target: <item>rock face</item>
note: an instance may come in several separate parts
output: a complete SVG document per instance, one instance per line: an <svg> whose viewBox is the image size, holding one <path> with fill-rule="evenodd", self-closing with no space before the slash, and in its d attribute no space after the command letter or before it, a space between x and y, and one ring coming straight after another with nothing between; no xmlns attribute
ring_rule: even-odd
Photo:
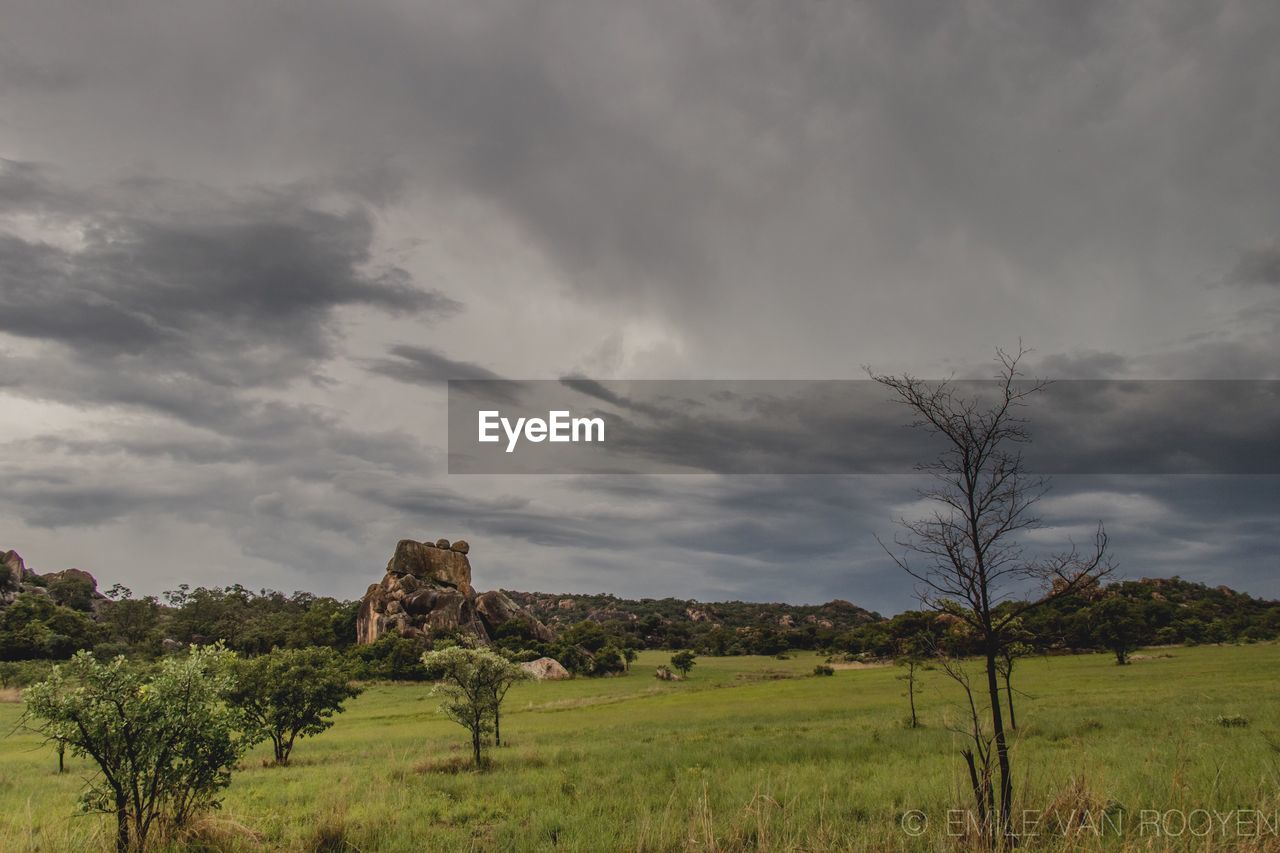
<svg viewBox="0 0 1280 853"><path fill-rule="evenodd" d="M498 630L508 623L515 623L523 627L525 634L545 643L554 641L555 633L501 591L494 590L477 596L475 600L475 609L491 638L496 638Z"/></svg>
<svg viewBox="0 0 1280 853"><path fill-rule="evenodd" d="M494 638L501 627L514 620L522 624L528 635L544 642L554 640L554 633L504 594L497 591L477 595L472 585L468 542L460 540L451 544L446 538L432 542L402 540L397 545L381 582L370 586L362 601L356 625L358 643L369 644L391 631L410 638L428 638L453 633L470 634L483 642Z"/></svg>
<svg viewBox="0 0 1280 853"><path fill-rule="evenodd" d="M544 657L530 662L521 663L520 666L527 671L537 680L561 680L571 678L570 673L557 661L551 658Z"/></svg>

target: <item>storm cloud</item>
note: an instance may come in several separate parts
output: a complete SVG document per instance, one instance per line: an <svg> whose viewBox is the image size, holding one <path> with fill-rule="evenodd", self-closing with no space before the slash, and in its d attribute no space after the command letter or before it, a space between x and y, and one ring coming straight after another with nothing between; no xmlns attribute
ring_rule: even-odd
<svg viewBox="0 0 1280 853"><path fill-rule="evenodd" d="M460 477L447 474L446 379L562 379L586 404L651 419L650 451L706 472L713 451L688 439L698 400L676 408L608 391L615 379L852 379L879 372L985 379L994 346L1027 342L1038 374L1069 380L1280 379L1280 312L1275 235L1280 232L1279 8L1268 2L1030 5L880 2L430 3L193 4L143 0L78 8L10 0L0 47L0 441L0 541L47 570L75 564L143 591L182 581L247 583L358 595L399 537L469 537L482 586L802 600L841 597L889 611L912 596L874 543L914 495L910 477ZM1106 519L1121 567L1132 575L1175 573L1276 596L1274 478L1109 476L1060 478L1042 537ZM1127 460L1177 443L1119 405L1096 427L1127 440L1095 449ZM1041 412L1040 438L1095 436L1093 407L1065 405ZM1265 417L1220 427L1240 466L1271 448ZM816 406L797 421L838 459L841 427ZM768 430L740 430L732 450L781 455L788 445ZM1202 415L1210 397L1169 397L1167 410Z"/></svg>

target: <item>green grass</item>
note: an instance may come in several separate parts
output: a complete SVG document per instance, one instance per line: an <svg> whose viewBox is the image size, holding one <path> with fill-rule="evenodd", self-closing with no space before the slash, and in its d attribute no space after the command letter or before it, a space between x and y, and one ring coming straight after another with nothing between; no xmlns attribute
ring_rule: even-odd
<svg viewBox="0 0 1280 853"><path fill-rule="evenodd" d="M791 658L700 658L688 682L659 683L651 672L669 656L645 652L626 677L519 685L509 694L502 728L510 744L493 751L494 768L482 774L466 769L466 733L439 715L425 685L374 685L352 704L327 734L300 742L290 768L265 767L267 748L255 750L236 773L222 809L201 832L210 849L357 850L697 850L964 849L943 834L947 809L967 806L958 738L944 726L948 716L960 722L957 690L940 671L926 672L919 702L924 729L908 729L901 671L893 667L837 671L834 677L811 677L817 657L804 652ZM1155 649L1125 668L1103 654L1020 661L1014 684L1022 690L1014 758L1022 807L1126 811L1127 837L1105 837L1101 846L1187 850L1191 841L1133 834L1139 809L1256 809L1276 813L1280 755L1270 744L1280 738L1280 645ZM22 731L0 741L0 850L105 850L110 828L103 817L76 815L77 793L89 766L77 760L59 777L53 751ZM909 809L922 809L932 822L917 840L901 832L900 817ZM17 723L22 706L0 702L0 725L6 733ZM1193 849L1236 849L1238 841L1214 835ZM1276 849L1276 837L1263 837L1252 849ZM1223 725L1218 718L1245 717L1248 725Z"/></svg>

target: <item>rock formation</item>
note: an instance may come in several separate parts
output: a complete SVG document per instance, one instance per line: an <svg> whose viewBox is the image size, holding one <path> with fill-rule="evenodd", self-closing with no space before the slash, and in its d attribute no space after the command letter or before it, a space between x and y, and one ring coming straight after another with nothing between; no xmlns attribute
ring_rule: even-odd
<svg viewBox="0 0 1280 853"><path fill-rule="evenodd" d="M468 543L463 540L451 543L444 538L433 543L402 540L397 545L381 582L370 586L362 601L356 625L358 643L369 644L391 631L410 638L427 638L454 633L470 634L482 641L493 639L504 626L514 621L521 626L527 636L545 642L553 641L555 634L501 591L493 591L478 595L472 586Z"/></svg>
<svg viewBox="0 0 1280 853"><path fill-rule="evenodd" d="M50 595L50 591L66 592L58 589L65 582L75 583L84 591L78 595L80 609L95 609L107 598L98 591L96 579L87 572L73 568L41 575L25 565L23 558L14 550L0 552L0 606L9 605L22 593L44 596Z"/></svg>

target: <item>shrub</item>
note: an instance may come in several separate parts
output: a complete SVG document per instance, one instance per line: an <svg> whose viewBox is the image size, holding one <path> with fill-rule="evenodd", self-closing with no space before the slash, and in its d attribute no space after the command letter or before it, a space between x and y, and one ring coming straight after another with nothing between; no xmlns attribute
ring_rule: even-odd
<svg viewBox="0 0 1280 853"><path fill-rule="evenodd" d="M1219 725L1228 728L1240 728L1247 727L1250 722L1248 718L1240 715L1232 715L1228 716L1219 716L1215 719Z"/></svg>
<svg viewBox="0 0 1280 853"><path fill-rule="evenodd" d="M813 672L813 676L833 676L835 672L834 668L826 663L815 665Z"/></svg>
<svg viewBox="0 0 1280 853"><path fill-rule="evenodd" d="M27 716L39 723L32 727L56 744L68 746L74 754L95 761L99 774L90 780L81 801L84 809L116 815L116 850L141 849L156 821L163 819L180 826L198 812L221 805L217 793L229 783L231 770L248 744L238 736L242 719L224 700L232 684L227 665L232 654L219 645L189 651L189 655L162 660L152 678L122 657L102 664L87 652L79 652L66 664L54 668L48 679L27 689Z"/></svg>

